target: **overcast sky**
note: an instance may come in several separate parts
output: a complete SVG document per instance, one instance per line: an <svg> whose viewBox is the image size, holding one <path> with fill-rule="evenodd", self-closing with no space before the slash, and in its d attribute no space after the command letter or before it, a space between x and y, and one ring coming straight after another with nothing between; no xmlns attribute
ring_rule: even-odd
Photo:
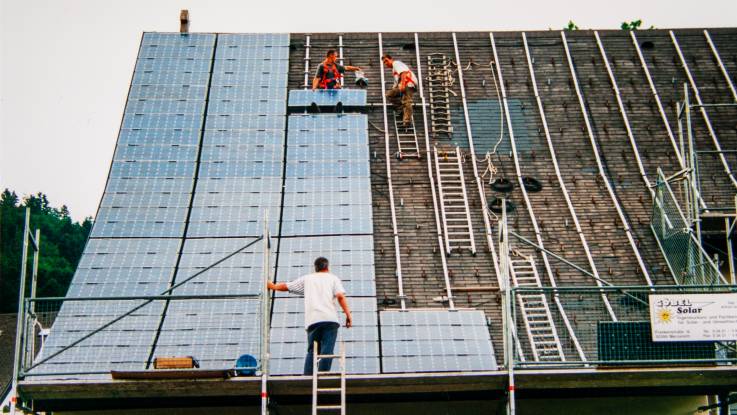
<svg viewBox="0 0 737 415"><path fill-rule="evenodd" d="M145 0L108 1L98 0L0 0L0 188L9 188L23 195L40 191L46 193L55 207L66 203L75 219L94 215L101 197L113 152L142 31L178 31L179 9L190 9L191 31L208 32L320 32L353 31L514 30L559 29L572 19L582 28L618 28L621 21L642 18L644 27L734 27L737 14L737 1L650 0L586 1L581 0L535 1L398 0L394 2L379 0L331 2L268 0L251 1Z"/></svg>

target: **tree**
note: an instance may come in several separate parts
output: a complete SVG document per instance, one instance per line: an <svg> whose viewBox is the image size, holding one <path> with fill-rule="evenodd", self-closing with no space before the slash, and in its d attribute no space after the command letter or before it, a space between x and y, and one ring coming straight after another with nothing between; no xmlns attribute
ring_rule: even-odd
<svg viewBox="0 0 737 415"><path fill-rule="evenodd" d="M571 31L575 30L579 30L579 27L571 20L570 19L566 27L564 27L564 30Z"/></svg>
<svg viewBox="0 0 737 415"><path fill-rule="evenodd" d="M626 22L626 21L621 23L621 29L624 30L635 30L639 29L642 24L642 20L638 19L630 22ZM651 29L653 28L652 26Z"/></svg>
<svg viewBox="0 0 737 415"><path fill-rule="evenodd" d="M46 195L42 193L27 196L21 201L15 192L5 189L0 196L0 313L16 312L20 275L23 232L26 206L31 208L31 230L40 229L41 237L37 296L65 296L92 226L92 217L85 218L81 223L73 221L69 215L69 209L64 205L58 209L52 207Z"/></svg>

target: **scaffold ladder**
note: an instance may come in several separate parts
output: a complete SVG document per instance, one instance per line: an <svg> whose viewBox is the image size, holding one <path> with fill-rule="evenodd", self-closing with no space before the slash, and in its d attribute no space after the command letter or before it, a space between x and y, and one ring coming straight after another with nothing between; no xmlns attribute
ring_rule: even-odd
<svg viewBox="0 0 737 415"><path fill-rule="evenodd" d="M462 151L457 147L453 149L439 149L435 146L434 154L440 200L442 221L445 235L445 242L446 254L450 256L452 249L470 249L475 256L476 250L462 164Z"/></svg>
<svg viewBox="0 0 737 415"><path fill-rule="evenodd" d="M414 116L409 124L404 124L402 118L401 112L393 111L394 117L394 123L398 148L397 159L410 158L421 158L415 126Z"/></svg>
<svg viewBox="0 0 737 415"><path fill-rule="evenodd" d="M452 134L453 130L451 122L450 103L450 87L452 83L450 75L450 60L443 54L434 53L428 55L427 59L428 67L428 93L429 97L431 129L433 138L438 138L439 135L444 135L449 138Z"/></svg>
<svg viewBox="0 0 737 415"><path fill-rule="evenodd" d="M559 337L544 293L519 291L516 295L533 355L535 361L564 361L565 359ZM510 259L510 268L513 286L523 288L543 288L532 255L518 259Z"/></svg>
<svg viewBox="0 0 737 415"><path fill-rule="evenodd" d="M346 375L345 352L344 343L341 341L339 345L339 354L319 354L317 341L313 345L313 363L312 400L312 414L315 415L319 412L338 411L341 415L345 415L346 411ZM318 371L319 364L319 360L324 359L332 359L334 358L339 359L339 371ZM339 395L340 403L331 404L319 403L319 396L334 396ZM327 387L319 381L339 381L339 385Z"/></svg>

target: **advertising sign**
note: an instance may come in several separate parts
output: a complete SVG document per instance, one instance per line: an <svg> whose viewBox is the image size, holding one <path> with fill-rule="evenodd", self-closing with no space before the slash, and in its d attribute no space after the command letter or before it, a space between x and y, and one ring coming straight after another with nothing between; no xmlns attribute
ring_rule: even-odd
<svg viewBox="0 0 737 415"><path fill-rule="evenodd" d="M737 293L722 293L718 294L679 294L649 295L650 315L653 342L690 341L718 341L737 340Z"/></svg>

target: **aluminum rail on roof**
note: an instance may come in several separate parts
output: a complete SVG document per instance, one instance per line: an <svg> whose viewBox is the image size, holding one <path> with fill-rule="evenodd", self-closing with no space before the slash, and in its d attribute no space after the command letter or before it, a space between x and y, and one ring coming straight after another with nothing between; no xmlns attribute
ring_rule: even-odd
<svg viewBox="0 0 737 415"><path fill-rule="evenodd" d="M686 169L685 156L681 151L670 126L668 118L665 112L659 95L650 73L645 59L643 55L634 31L629 31L631 39L640 61L641 66L644 72L660 114L661 119L665 127L669 139L677 157L679 165L682 170ZM691 187L696 194L702 208L706 209L707 207L705 201L701 198L696 185L692 182Z"/></svg>
<svg viewBox="0 0 737 415"><path fill-rule="evenodd" d="M382 102L385 142L385 157L387 173L387 182L389 193L394 244L396 264L396 273L398 284L399 296L402 310L406 308L406 303L403 288L402 272L398 231L393 190L391 170L391 160L389 144L390 139L385 90L385 80L383 60L383 48L382 33L378 33L379 57L380 63L380 73L382 97ZM454 308L452 297L449 296L449 305L451 309Z"/></svg>
<svg viewBox="0 0 737 415"><path fill-rule="evenodd" d="M590 142L595 156L599 173L609 194L621 222L626 235L632 249L635 255L640 268L648 285L653 285L646 267L642 259L632 234L631 229L608 179L605 172L597 146L586 105L577 78L577 76L565 34L562 30L561 35L571 75L574 85Z"/></svg>
<svg viewBox="0 0 737 415"><path fill-rule="evenodd" d="M434 215L435 220L438 244L443 270L443 277L446 284L446 294L449 299L453 298L450 288L447 260L444 248L445 247L438 209L438 204L432 167L429 133L427 119L427 109L424 94L422 72L420 57L420 49L418 35L415 31L414 37L417 67L418 72L417 76L419 84L419 93L422 104L423 122L423 128L425 140L425 148L428 173L432 195Z"/></svg>
<svg viewBox="0 0 737 415"><path fill-rule="evenodd" d="M715 45L714 44L708 31L704 29L703 33L717 62L721 72L725 78L734 100L737 102L737 92L727 70L724 65Z"/></svg>
<svg viewBox="0 0 737 415"><path fill-rule="evenodd" d="M339 65L344 66L343 44L343 36L339 35L338 43L339 49ZM340 81L341 87L344 86L344 76L340 78Z"/></svg>
<svg viewBox="0 0 737 415"><path fill-rule="evenodd" d="M467 133L472 160L474 174L476 181L482 208L483 212L483 217L487 239L491 252L494 253L494 246L491 240L491 226L488 215L488 207L487 202L483 188L483 182L478 172L477 162L470 122L465 92L465 87L463 75L463 71L458 48L456 34L454 31L452 35L457 67L462 100L463 104L464 116Z"/></svg>
<svg viewBox="0 0 737 415"><path fill-rule="evenodd" d="M305 63L304 78L304 82L303 86L305 90L310 88L309 82L310 66L310 40L311 36L306 34L305 53L305 57L304 59Z"/></svg>
<svg viewBox="0 0 737 415"><path fill-rule="evenodd" d="M544 247L544 245L539 226L530 200L523 182L512 122L501 65L498 55L493 33L489 32L489 36L501 92L503 107L503 112L505 113L512 152L514 157L515 171L517 178L533 227L536 239L540 247ZM556 294L555 298L556 306L562 317L564 324L572 339L580 357L585 361L585 357L566 313ZM548 257L543 250L541 253L545 269L552 286L556 286ZM527 325L530 342L533 343L533 337L530 332L528 323ZM533 345L533 352L537 361L537 351ZM539 284L539 277L535 268L534 270ZM565 354L561 349L560 351L565 361ZM514 267L511 267L512 275L514 275ZM557 339L557 333L554 328L553 330ZM534 261L531 261L532 266L535 267ZM560 343L558 339L558 347Z"/></svg>
<svg viewBox="0 0 737 415"><path fill-rule="evenodd" d="M601 280L584 233L580 225L571 197L563 180L550 134L546 116L538 88L529 47L525 33L523 31L522 35L526 56L528 66L534 93L546 138L548 149L550 153L557 179L573 222L595 279L596 284L601 286ZM602 299L613 321L617 321L616 316L605 294L602 292ZM556 287L554 279L551 279L552 286Z"/></svg>
<svg viewBox="0 0 737 415"><path fill-rule="evenodd" d="M686 167L684 159L669 123L667 116L665 112L660 98L644 57L641 50L636 36L634 31L629 31L632 41L647 79L649 85L654 99L658 108L659 112L672 146L677 156L681 169L685 169Z"/></svg>
<svg viewBox="0 0 737 415"><path fill-rule="evenodd" d="M597 31L594 31L594 35L601 55L604 62L619 109L625 126L629 141L635 156L640 175L652 197L654 195L654 191L648 178L640 156L636 141L630 124L629 119L623 104L621 94L615 77L606 54L603 43Z"/></svg>
<svg viewBox="0 0 737 415"><path fill-rule="evenodd" d="M681 50L680 46L674 33L671 29L669 33L673 44L681 62L697 101L698 106L706 125L707 129L715 147L719 153L719 157L726 173L735 187L737 187L737 179L732 172L724 155L723 151L705 108L698 88L693 78L690 70Z"/></svg>

